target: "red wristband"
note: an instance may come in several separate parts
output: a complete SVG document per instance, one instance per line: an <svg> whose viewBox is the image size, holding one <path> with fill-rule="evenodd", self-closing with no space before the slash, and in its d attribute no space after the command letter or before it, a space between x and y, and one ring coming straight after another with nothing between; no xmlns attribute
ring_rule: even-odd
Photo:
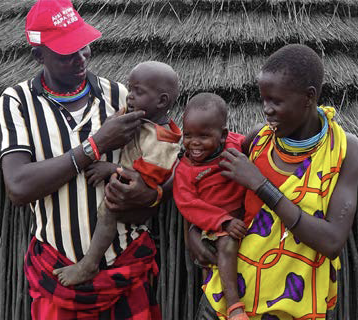
<svg viewBox="0 0 358 320"><path fill-rule="evenodd" d="M95 156L95 160L99 161L101 156L100 155L98 148L92 137L88 137L88 140L91 146Z"/></svg>

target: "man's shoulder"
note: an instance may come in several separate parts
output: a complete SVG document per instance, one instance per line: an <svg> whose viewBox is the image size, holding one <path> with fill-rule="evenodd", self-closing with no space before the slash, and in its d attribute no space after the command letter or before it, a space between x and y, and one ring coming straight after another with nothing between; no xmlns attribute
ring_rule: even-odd
<svg viewBox="0 0 358 320"><path fill-rule="evenodd" d="M1 94L2 97L9 97L15 100L20 104L23 99L31 90L31 84L33 80L33 77L32 79L26 80L23 81L12 86L7 87Z"/></svg>

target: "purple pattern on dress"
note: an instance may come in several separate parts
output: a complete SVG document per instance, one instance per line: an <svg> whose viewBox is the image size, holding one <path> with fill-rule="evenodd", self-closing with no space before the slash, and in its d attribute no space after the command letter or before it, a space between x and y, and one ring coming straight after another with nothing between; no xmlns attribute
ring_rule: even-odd
<svg viewBox="0 0 358 320"><path fill-rule="evenodd" d="M264 313L261 319L262 320L280 320L277 316L268 314L269 313Z"/></svg>
<svg viewBox="0 0 358 320"><path fill-rule="evenodd" d="M276 303L283 299L290 299L296 302L298 302L302 300L304 289L304 282L303 277L292 272L287 275L286 279L285 288L283 294L277 298L266 302L267 306L270 307Z"/></svg>
<svg viewBox="0 0 358 320"><path fill-rule="evenodd" d="M267 237L271 232L271 230L273 223L273 219L271 214L265 210L261 208L257 215L256 215L250 228L247 233L247 236L251 234L257 234L263 237Z"/></svg>
<svg viewBox="0 0 358 320"><path fill-rule="evenodd" d="M216 301L214 302L219 302L224 295L224 294L225 293L221 292L217 294L214 293L213 295L213 299Z"/></svg>
<svg viewBox="0 0 358 320"><path fill-rule="evenodd" d="M295 236L294 237L294 242L295 240L296 244L300 244L301 243L299 239Z"/></svg>
<svg viewBox="0 0 358 320"><path fill-rule="evenodd" d="M317 175L321 181L322 179L322 171L318 171L320 172L317 172Z"/></svg>
<svg viewBox="0 0 358 320"><path fill-rule="evenodd" d="M324 219L324 216L323 211L320 210L316 210L313 216L317 218Z"/></svg>
<svg viewBox="0 0 358 320"><path fill-rule="evenodd" d="M237 276L238 293L238 294L241 299L245 294L246 292L246 284L244 279L241 273L238 273Z"/></svg>
<svg viewBox="0 0 358 320"><path fill-rule="evenodd" d="M332 282L336 282L337 280L337 273L336 269L333 266L331 262L330 263L330 278Z"/></svg>
<svg viewBox="0 0 358 320"><path fill-rule="evenodd" d="M245 294L246 292L246 286L245 281L241 273L239 273L237 274L237 278L238 294L241 299ZM222 291L218 293L213 293L212 295L215 302L219 302L224 296L224 292Z"/></svg>
<svg viewBox="0 0 358 320"><path fill-rule="evenodd" d="M297 167L294 173L294 175L300 179L302 178L306 171L309 166L310 166L311 162L311 157L308 157Z"/></svg>
<svg viewBox="0 0 358 320"><path fill-rule="evenodd" d="M213 273L212 269L210 269L205 280L204 281L204 285L208 283L211 279L213 275Z"/></svg>
<svg viewBox="0 0 358 320"><path fill-rule="evenodd" d="M252 147L256 146L261 137L262 136L257 135L254 139L252 143Z"/></svg>

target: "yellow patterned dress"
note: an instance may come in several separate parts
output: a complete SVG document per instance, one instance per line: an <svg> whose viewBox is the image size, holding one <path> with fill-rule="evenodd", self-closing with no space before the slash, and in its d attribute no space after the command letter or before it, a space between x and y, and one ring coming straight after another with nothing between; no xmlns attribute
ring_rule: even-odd
<svg viewBox="0 0 358 320"><path fill-rule="evenodd" d="M286 238L281 241L285 228L279 217L263 203L250 226L247 236L243 240L238 255L237 279L239 295L246 306L245 310L251 319L273 320L278 319L325 319L327 309L331 309L336 305L337 291L337 271L340 267L340 259L330 260L301 242L290 231ZM341 166L346 154L347 143L345 134L341 127L332 119L335 113L334 109L330 107L319 107L323 109L328 120L328 130L317 150L302 162L297 168L293 174L288 175L283 183L277 185L287 198L300 207L308 214L324 219L327 213L329 201L338 179ZM251 146L250 160L254 162L259 168L265 162L270 166L270 170L280 175L284 174L274 164L270 157L273 141L273 133L266 125L258 134ZM226 314L227 308L217 267L213 266L203 288L210 303L215 310L220 319L227 319ZM266 176L266 171L261 170ZM251 196L257 197L251 192Z"/></svg>

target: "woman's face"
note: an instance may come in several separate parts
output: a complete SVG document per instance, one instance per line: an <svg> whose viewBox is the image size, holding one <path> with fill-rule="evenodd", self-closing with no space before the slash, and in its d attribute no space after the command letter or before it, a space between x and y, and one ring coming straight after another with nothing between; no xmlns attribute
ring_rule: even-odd
<svg viewBox="0 0 358 320"><path fill-rule="evenodd" d="M261 72L258 77L258 84L267 121L271 128L273 128L277 137L289 137L295 139L301 139L304 132L304 127L308 120L310 109L309 100L307 94L301 90L294 90L288 76L281 72L272 73L270 72Z"/></svg>

